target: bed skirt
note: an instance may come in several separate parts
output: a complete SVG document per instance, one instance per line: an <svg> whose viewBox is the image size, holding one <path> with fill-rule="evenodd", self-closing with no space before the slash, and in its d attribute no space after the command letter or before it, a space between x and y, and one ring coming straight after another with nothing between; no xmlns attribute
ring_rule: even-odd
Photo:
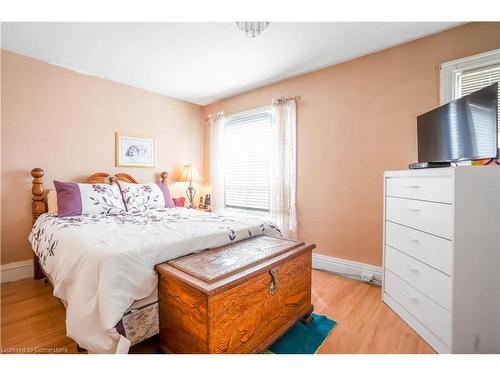
<svg viewBox="0 0 500 375"><path fill-rule="evenodd" d="M131 308L125 313L121 320L117 323L116 328L118 333L130 340L130 345L132 346L141 342L155 335L159 334L159 315L158 300L139 306L135 306L139 301L133 304Z"/></svg>

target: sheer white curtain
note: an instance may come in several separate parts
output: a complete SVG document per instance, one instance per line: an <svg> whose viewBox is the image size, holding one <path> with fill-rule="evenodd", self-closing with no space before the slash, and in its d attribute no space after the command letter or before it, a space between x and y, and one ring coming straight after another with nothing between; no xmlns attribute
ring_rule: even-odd
<svg viewBox="0 0 500 375"><path fill-rule="evenodd" d="M210 165L211 187L211 208L212 212L220 213L224 208L224 141L225 119L224 111L210 115L208 120L210 128Z"/></svg>
<svg viewBox="0 0 500 375"><path fill-rule="evenodd" d="M270 219L281 229L284 236L290 238L296 238L297 233L296 200L296 103L294 98L281 98L273 100L272 104L273 110L273 118L271 134L271 152L270 175Z"/></svg>

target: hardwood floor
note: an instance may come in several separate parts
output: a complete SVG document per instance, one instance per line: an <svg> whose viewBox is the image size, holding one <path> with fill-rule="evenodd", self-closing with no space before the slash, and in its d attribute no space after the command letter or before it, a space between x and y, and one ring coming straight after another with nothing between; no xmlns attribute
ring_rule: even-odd
<svg viewBox="0 0 500 375"><path fill-rule="evenodd" d="M435 353L431 347L381 300L381 288L376 286L320 271L313 271L312 298L316 313L322 314L336 320L338 324L320 349L318 353L335 353L344 354L367 353L399 353L414 354Z"/></svg>
<svg viewBox="0 0 500 375"><path fill-rule="evenodd" d="M339 322L319 351L319 353L434 353L431 347L388 307L381 300L379 287L320 271L313 270L312 297L316 313L325 315ZM74 341L68 338L65 331L65 312L59 301L52 295L52 287L42 281L27 279L1 285L1 338L0 347L2 352L77 353ZM150 340L133 348L132 352L143 353L158 350L155 340Z"/></svg>

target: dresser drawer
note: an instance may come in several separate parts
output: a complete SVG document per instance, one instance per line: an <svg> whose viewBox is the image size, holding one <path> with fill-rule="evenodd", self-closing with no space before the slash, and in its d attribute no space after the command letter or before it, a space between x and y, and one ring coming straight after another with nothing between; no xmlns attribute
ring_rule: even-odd
<svg viewBox="0 0 500 375"><path fill-rule="evenodd" d="M453 182L451 177L402 177L398 178L386 178L386 195L390 196L432 201L447 203L453 203Z"/></svg>
<svg viewBox="0 0 500 375"><path fill-rule="evenodd" d="M426 265L423 263L389 246L385 246L385 267L405 281L449 311L451 310L451 277Z"/></svg>
<svg viewBox="0 0 500 375"><path fill-rule="evenodd" d="M384 284L385 292L390 296L445 343L450 345L451 341L450 337L451 325L450 312L445 309L435 302L386 269L385 268Z"/></svg>
<svg viewBox="0 0 500 375"><path fill-rule="evenodd" d="M386 197L386 216L387 220L423 231L449 239L452 239L453 206L448 204L430 202L414 200L402 198Z"/></svg>
<svg viewBox="0 0 500 375"><path fill-rule="evenodd" d="M389 245L394 248L435 268L449 275L452 275L452 241L416 230L397 224L387 221L385 228L385 244Z"/></svg>

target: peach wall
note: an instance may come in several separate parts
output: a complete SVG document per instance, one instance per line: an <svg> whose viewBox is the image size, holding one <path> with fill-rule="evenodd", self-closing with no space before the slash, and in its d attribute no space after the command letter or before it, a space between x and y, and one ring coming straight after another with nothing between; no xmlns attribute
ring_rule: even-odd
<svg viewBox="0 0 500 375"><path fill-rule="evenodd" d="M284 95L303 96L297 107L298 218L299 237L304 240L315 242L319 253L381 266L383 170L404 169L411 162L416 161L416 116L439 105L439 64L448 61L494 49L500 48L500 23L472 23L402 45L240 95L205 107L203 116L220 111L232 113L268 104L272 98ZM209 172L208 155L209 145L208 132L205 128L205 174Z"/></svg>
<svg viewBox="0 0 500 375"><path fill-rule="evenodd" d="M2 118L1 156L2 160L1 264L32 258L27 238L31 225L31 181L30 170L35 167L45 168L45 186L52 187L52 179L76 181L98 171L111 173L128 172L141 181L149 182L157 179L163 169L176 176L184 164L191 162L200 168L202 164L202 110L200 106L173 99L124 85L85 75L6 51L2 49ZM143 134L155 136L157 141L157 168L115 168L114 131Z"/></svg>

